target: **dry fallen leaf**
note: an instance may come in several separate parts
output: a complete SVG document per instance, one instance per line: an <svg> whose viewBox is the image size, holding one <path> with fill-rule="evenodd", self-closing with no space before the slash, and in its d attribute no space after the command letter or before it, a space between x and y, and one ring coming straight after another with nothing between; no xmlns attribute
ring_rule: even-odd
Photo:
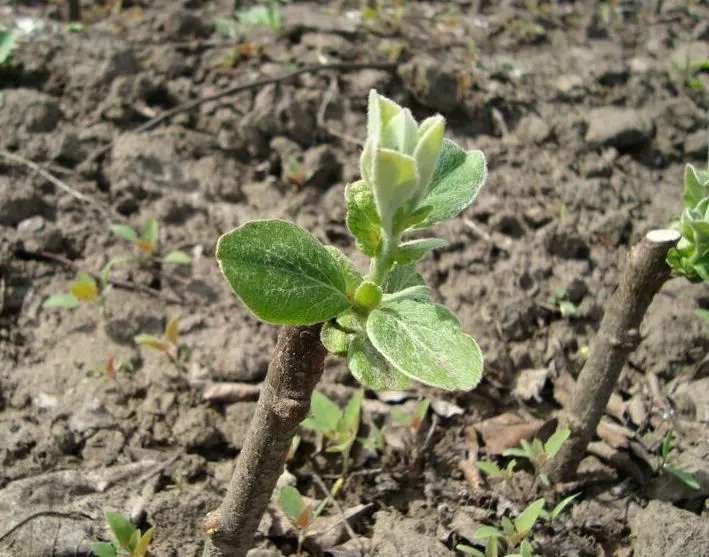
<svg viewBox="0 0 709 557"><path fill-rule="evenodd" d="M505 450L519 445L522 439L531 440L535 435L544 423L542 420L533 419L527 420L513 413L506 413L486 420L474 426L482 438L488 454L500 454Z"/></svg>

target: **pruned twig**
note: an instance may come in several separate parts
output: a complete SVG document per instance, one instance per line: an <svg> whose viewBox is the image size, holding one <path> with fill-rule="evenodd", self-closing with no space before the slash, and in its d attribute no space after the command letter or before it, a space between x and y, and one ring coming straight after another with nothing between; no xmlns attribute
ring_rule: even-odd
<svg viewBox="0 0 709 557"><path fill-rule="evenodd" d="M326 351L319 341L320 326L287 327L280 334L273 359L270 364L253 418L226 495L219 508L205 516L204 525L208 537L202 557L243 557L251 547L255 532L267 507L278 479L283 471L287 452L296 429L309 412L311 396L322 373Z"/></svg>
<svg viewBox="0 0 709 557"><path fill-rule="evenodd" d="M604 316L598 332L591 345L590 354L578 378L571 403L562 420L572 431L571 437L565 442L557 455L546 464L543 471L554 481L565 481L573 478L591 440L607 405L621 371L629 355L640 342L639 326L654 297L670 276L670 268L666 262L668 251L676 245L680 237L678 232L667 230L656 230L647 234L640 243L631 250L619 287L607 303Z"/></svg>

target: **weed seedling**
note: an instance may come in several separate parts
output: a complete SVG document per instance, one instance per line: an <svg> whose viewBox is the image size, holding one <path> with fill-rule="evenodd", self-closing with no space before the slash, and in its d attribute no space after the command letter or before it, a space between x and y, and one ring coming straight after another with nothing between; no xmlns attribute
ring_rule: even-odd
<svg viewBox="0 0 709 557"><path fill-rule="evenodd" d="M189 351L187 346L179 343L179 337L178 333L179 323L179 317L173 317L167 320L165 328L162 337L146 334L137 335L134 339L136 343L149 349L164 353L171 363L175 365L178 369L182 369L185 363L189 358Z"/></svg>
<svg viewBox="0 0 709 557"><path fill-rule="evenodd" d="M74 280L69 286L69 291L62 293L52 295L45 300L43 307L48 308L76 309L83 303L95 304L102 316L105 313L107 297L111 290L112 286L103 280L100 285L93 276L85 272L78 272Z"/></svg>
<svg viewBox="0 0 709 557"><path fill-rule="evenodd" d="M669 429L665 435L660 446L657 474L667 473L672 474L689 487L696 490L700 489L700 486L696 479L691 474L669 462L668 458L672 450L671 446L674 435L673 429Z"/></svg>
<svg viewBox="0 0 709 557"><path fill-rule="evenodd" d="M545 443L535 437L531 443L522 438L520 447L507 449L503 453L504 456L512 456L527 459L532 465L538 478L547 486L552 485L546 474L540 473L541 467L558 453L564 443L570 435L570 429L566 428L558 428Z"/></svg>
<svg viewBox="0 0 709 557"><path fill-rule="evenodd" d="M430 401L427 399L423 399L418 401L415 408L412 412L407 412L401 409L402 408L393 407L391 411L392 417L396 424L410 429L414 436L418 434L424 422L430 406Z"/></svg>
<svg viewBox="0 0 709 557"><path fill-rule="evenodd" d="M511 479L514 474L517 461L516 459L511 459L508 463L505 468L502 468L492 461L478 461L477 465L479 469L491 478L495 479L500 478L507 482Z"/></svg>
<svg viewBox="0 0 709 557"><path fill-rule="evenodd" d="M303 543L307 534L308 529L316 518L324 511L328 503L329 499L324 499L317 507L313 508L311 504L306 503L299 491L295 487L287 486L281 489L279 495L279 507L288 519L296 533L297 537L297 549L296 556L301 557Z"/></svg>
<svg viewBox="0 0 709 557"><path fill-rule="evenodd" d="M142 534L139 529L134 527L128 519L117 513L106 511L104 515L111 531L111 542L92 542L91 549L96 557L144 557L146 553L153 536L154 528L152 527Z"/></svg>
<svg viewBox="0 0 709 557"><path fill-rule="evenodd" d="M180 250L173 250L163 256L159 256L158 251L159 223L154 219L149 219L146 223L140 236L131 226L122 224L112 224L111 229L116 235L134 245L139 251L138 255L134 258L126 257L119 260L114 260L113 264L138 263L145 263L149 262L175 264L189 264L191 260L188 254Z"/></svg>
<svg viewBox="0 0 709 557"><path fill-rule="evenodd" d="M568 300L566 289L560 287L548 298L548 302L559 307L559 310L564 318L578 315L578 309L575 304Z"/></svg>
<svg viewBox="0 0 709 557"><path fill-rule="evenodd" d="M360 413L364 393L361 389L356 391L342 410L336 404L320 392L314 392L311 401L311 414L300 424L305 428L315 431L321 439L327 440L325 451L331 453L341 453L343 460L342 477L346 476L348 472L351 448L357 439L357 435L360 425Z"/></svg>

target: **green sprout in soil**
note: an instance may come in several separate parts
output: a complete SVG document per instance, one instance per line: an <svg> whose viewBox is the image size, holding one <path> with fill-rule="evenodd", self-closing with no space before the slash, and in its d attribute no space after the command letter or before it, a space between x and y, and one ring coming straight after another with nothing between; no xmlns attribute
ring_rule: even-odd
<svg viewBox="0 0 709 557"><path fill-rule="evenodd" d="M350 454L360 427L360 419L361 407L364 393L361 389L355 392L343 409L339 407L322 393L318 392L312 394L310 414L301 424L302 427L316 432L322 441L323 437L327 442L325 451L329 453L341 453L343 460L342 477L346 476L349 468Z"/></svg>
<svg viewBox="0 0 709 557"><path fill-rule="evenodd" d="M477 461L477 467L488 476L493 479L503 479L506 483L510 481L514 474L517 462L517 459L511 459L504 468L493 462L488 460Z"/></svg>
<svg viewBox="0 0 709 557"><path fill-rule="evenodd" d="M674 431L670 428L665 435L661 444L659 453L657 474L668 473L676 477L689 487L696 490L701 488L694 476L677 466L669 462L668 459L672 450L672 442L674 435Z"/></svg>
<svg viewBox="0 0 709 557"><path fill-rule="evenodd" d="M537 476L543 484L549 486L551 482L547 475L541 472L542 466L559 452L565 442L569 437L571 433L570 429L566 428L558 428L545 443L535 437L531 443L525 439L521 440L520 447L507 449L503 453L504 456L510 456L527 459L532 465Z"/></svg>
<svg viewBox="0 0 709 557"><path fill-rule="evenodd" d="M174 316L167 320L162 337L158 337L150 334L139 334L134 339L137 344L146 348L165 354L169 361L180 369L189 358L189 351L187 346L179 343L179 316Z"/></svg>
<svg viewBox="0 0 709 557"><path fill-rule="evenodd" d="M568 295L565 288L561 287L556 289L554 293L548 298L548 302L558 307L562 317L570 317L578 315L578 307L572 302L568 300Z"/></svg>
<svg viewBox="0 0 709 557"><path fill-rule="evenodd" d="M154 529L152 527L142 534L140 529L134 527L128 519L118 513L112 512L104 512L105 519L108 524L111 531L111 542L92 542L91 549L96 557L145 557L149 545L152 540Z"/></svg>
<svg viewBox="0 0 709 557"><path fill-rule="evenodd" d="M111 229L116 235L134 245L138 250L138 255L133 258L125 257L114 263L157 263L180 264L189 264L191 260L188 254L180 250L173 250L161 257L158 252L159 223L154 219L149 219L146 223L140 236L137 231L128 225L120 224L112 224Z"/></svg>
<svg viewBox="0 0 709 557"><path fill-rule="evenodd" d="M69 286L69 291L52 295L46 299L42 306L46 308L74 309L79 307L82 303L95 304L102 315L105 311L107 297L112 288L107 282L102 280L99 284L93 276L85 272L81 271L77 273L74 281Z"/></svg>
<svg viewBox="0 0 709 557"><path fill-rule="evenodd" d="M542 498L536 500L529 505L514 519L502 517L499 529L493 526L483 526L474 531L473 538L485 541L485 552L465 544L459 544L455 547L464 554L479 557L498 557L500 551L505 551L505 557L540 557L533 552L532 544L527 539L541 517L551 521L555 520L580 494L574 494L562 500L550 512L544 509L544 499Z"/></svg>
<svg viewBox="0 0 709 557"><path fill-rule="evenodd" d="M297 536L297 545L296 556L299 557L302 553L302 547L309 528L313 523L314 519L321 515L327 506L329 499L325 499L314 508L310 503L306 502L298 490L295 487L287 486L281 489L279 494L278 503L281 510L288 519Z"/></svg>
<svg viewBox="0 0 709 557"><path fill-rule="evenodd" d="M346 223L358 249L371 260L366 276L335 246L325 246L311 234L292 223L275 218L248 222L219 237L216 254L221 270L239 298L258 318L269 323L291 325L281 332L245 445L239 456L230 487L220 507L204 519L208 537L204 557L245 556L283 466L299 422L307 417L313 392L321 374L325 352L346 358L349 370L359 383L374 390L401 389L411 381L450 391L470 391L480 382L484 360L477 342L462 329L458 316L432 300L429 288L415 266L429 251L447 245L444 239L420 236L423 231L453 218L472 203L486 180L486 161L481 151L467 151L445 137L445 120L439 114L417 123L410 111L372 90L368 100L367 139L360 158L362 179L345 187ZM338 446L348 450L354 440L350 424L339 431L347 435Z"/></svg>

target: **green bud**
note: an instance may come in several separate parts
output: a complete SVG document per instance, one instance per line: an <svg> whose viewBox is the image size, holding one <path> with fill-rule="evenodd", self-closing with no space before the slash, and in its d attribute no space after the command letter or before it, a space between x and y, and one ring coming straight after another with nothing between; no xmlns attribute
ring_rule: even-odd
<svg viewBox="0 0 709 557"><path fill-rule="evenodd" d="M420 183L420 194L425 193L438 163L445 130L445 121L443 117L439 115L427 119L422 122L418 130L417 137L417 143L414 152L414 157L416 160Z"/></svg>
<svg viewBox="0 0 709 557"><path fill-rule="evenodd" d="M355 293L355 303L360 307L366 310L374 309L381 302L382 296L382 291L380 287L372 282L368 281L365 281L360 284Z"/></svg>

